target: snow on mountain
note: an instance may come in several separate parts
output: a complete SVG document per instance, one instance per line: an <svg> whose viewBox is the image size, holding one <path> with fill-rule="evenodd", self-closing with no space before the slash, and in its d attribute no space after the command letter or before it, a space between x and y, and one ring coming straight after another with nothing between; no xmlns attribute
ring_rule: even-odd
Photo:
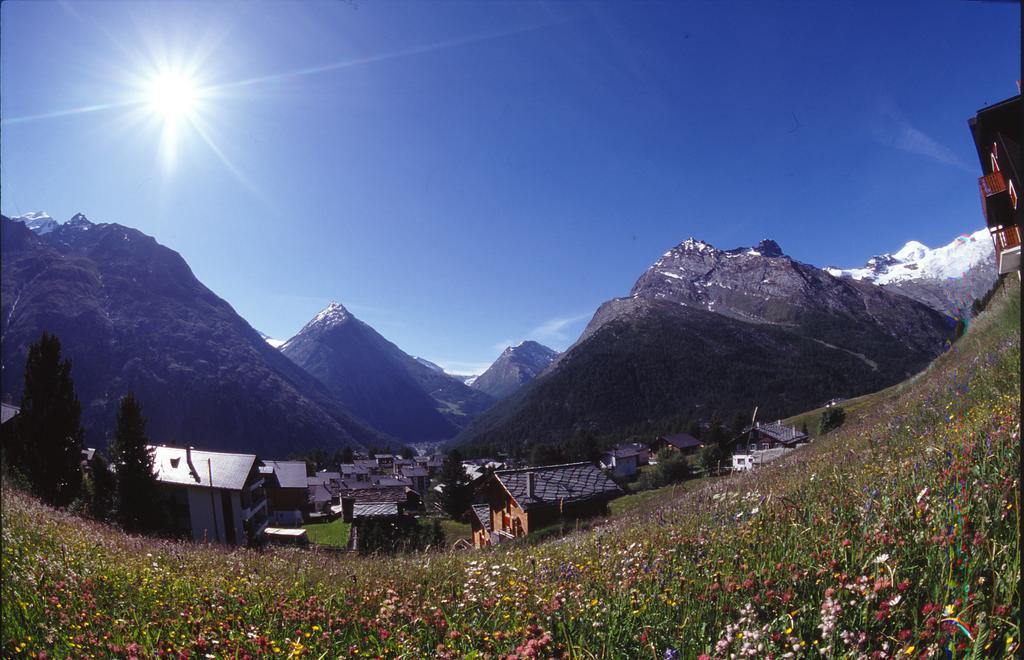
<svg viewBox="0 0 1024 660"><path fill-rule="evenodd" d="M994 249L992 241L986 229L981 229L969 235L962 235L947 245L932 249L917 241L911 241L894 254L886 254L874 257L861 268L842 269L829 267L824 270L837 277L850 277L857 280L865 280L881 285L892 284L908 280L929 279L941 280L959 278L979 264L993 259Z"/></svg>
<svg viewBox="0 0 1024 660"><path fill-rule="evenodd" d="M413 356L413 359L425 366L433 370L438 372L445 373L443 368L436 364L424 358L417 356Z"/></svg>
<svg viewBox="0 0 1024 660"><path fill-rule="evenodd" d="M50 233L58 227L58 223L51 217L47 213L38 211L34 211L12 218L13 220L24 224L37 235L44 235Z"/></svg>
<svg viewBox="0 0 1024 660"><path fill-rule="evenodd" d="M260 336L271 346L276 349L280 348L287 341L273 338L258 330Z"/></svg>

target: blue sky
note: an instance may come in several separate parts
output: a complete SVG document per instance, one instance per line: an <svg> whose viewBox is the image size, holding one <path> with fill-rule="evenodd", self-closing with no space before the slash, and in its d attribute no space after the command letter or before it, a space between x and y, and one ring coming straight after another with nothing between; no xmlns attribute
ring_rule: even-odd
<svg viewBox="0 0 1024 660"><path fill-rule="evenodd" d="M332 299L340 302L403 349L462 372L479 371L508 344L532 337L560 350L571 344L601 301L627 294L635 279L662 253L691 235L727 249L773 237L790 256L813 264L853 266L914 239L934 247L983 225L976 182L980 170L965 121L980 107L1013 95L1020 75L1019 5L976 2L893 3L709 2L634 3L368 2L224 3L4 3L0 9L0 181L5 215L44 209L61 222L80 210L92 219L136 227L184 255L197 276L258 329L286 339ZM168 122L150 101L149 82L160 71L173 71L199 90L189 112Z"/></svg>

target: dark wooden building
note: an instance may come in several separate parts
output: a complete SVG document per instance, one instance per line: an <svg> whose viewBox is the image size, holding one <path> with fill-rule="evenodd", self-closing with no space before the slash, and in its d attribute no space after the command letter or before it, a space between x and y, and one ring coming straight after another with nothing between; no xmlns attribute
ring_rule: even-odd
<svg viewBox="0 0 1024 660"><path fill-rule="evenodd" d="M982 109L968 123L976 146L983 175L979 179L981 203L987 226L994 242L999 274L1020 272L1020 233L1021 205L1019 201L1021 182L1020 140L1021 136L1021 100L1020 94Z"/></svg>
<svg viewBox="0 0 1024 660"><path fill-rule="evenodd" d="M480 503L468 512L473 529L474 546L480 547L519 537L561 521L569 521L605 513L609 500L622 494L622 490L599 468L587 462L569 464L497 471L482 480L475 490Z"/></svg>
<svg viewBox="0 0 1024 660"><path fill-rule="evenodd" d="M685 456L695 455L704 445L700 440L687 433L679 433L674 435L660 436L651 444L650 450L659 460L664 459L670 452L678 452Z"/></svg>

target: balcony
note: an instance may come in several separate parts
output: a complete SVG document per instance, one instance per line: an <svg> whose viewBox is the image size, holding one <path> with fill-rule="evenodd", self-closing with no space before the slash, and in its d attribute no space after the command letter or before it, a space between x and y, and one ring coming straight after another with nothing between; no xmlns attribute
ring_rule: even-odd
<svg viewBox="0 0 1024 660"><path fill-rule="evenodd" d="M991 232L995 245L995 249L998 261L999 273L1003 274L1020 271L1020 254L1021 250L1019 226L1011 225Z"/></svg>
<svg viewBox="0 0 1024 660"><path fill-rule="evenodd" d="M1002 173L998 171L978 178L982 206L987 225L990 229L1013 224L1013 207L1008 188L1007 182Z"/></svg>

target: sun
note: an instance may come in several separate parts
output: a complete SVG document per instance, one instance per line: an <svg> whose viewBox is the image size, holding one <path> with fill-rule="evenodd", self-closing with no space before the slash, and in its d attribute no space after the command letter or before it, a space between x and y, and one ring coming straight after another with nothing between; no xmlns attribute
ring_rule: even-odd
<svg viewBox="0 0 1024 660"><path fill-rule="evenodd" d="M165 121L173 123L180 119L189 117L195 110L199 95L198 87L193 79L184 73L175 71L162 71L154 75L147 86L147 103L150 110Z"/></svg>

